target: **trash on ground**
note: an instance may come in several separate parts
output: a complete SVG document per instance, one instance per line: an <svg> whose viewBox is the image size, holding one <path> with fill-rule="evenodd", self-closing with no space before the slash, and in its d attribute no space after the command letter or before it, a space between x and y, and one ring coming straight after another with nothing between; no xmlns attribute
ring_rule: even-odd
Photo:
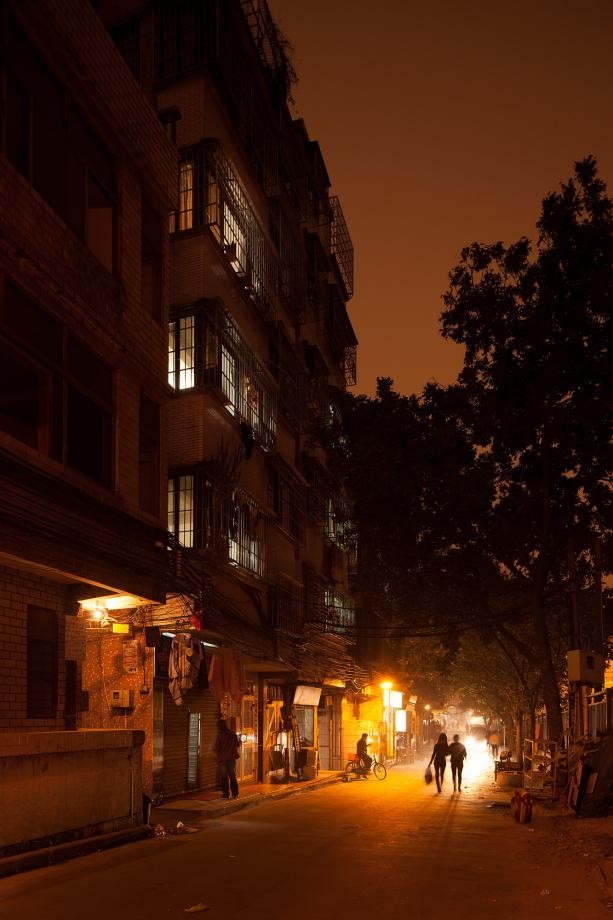
<svg viewBox="0 0 613 920"><path fill-rule="evenodd" d="M551 894L551 891L548 889L544 889L540 891L540 895L542 896Z"/></svg>
<svg viewBox="0 0 613 920"><path fill-rule="evenodd" d="M166 835L166 829L162 824L158 824L153 828L153 833L155 837L162 837Z"/></svg>
<svg viewBox="0 0 613 920"><path fill-rule="evenodd" d="M200 902L192 906L184 909L184 912L192 913L199 912L203 912L211 910L211 907L206 905L202 902Z"/></svg>

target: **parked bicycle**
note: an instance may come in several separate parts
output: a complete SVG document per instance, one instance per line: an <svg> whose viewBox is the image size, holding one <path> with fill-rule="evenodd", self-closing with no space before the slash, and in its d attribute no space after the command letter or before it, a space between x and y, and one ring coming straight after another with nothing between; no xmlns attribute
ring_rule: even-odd
<svg viewBox="0 0 613 920"><path fill-rule="evenodd" d="M376 755L373 755L370 767L366 768L364 762L358 754L349 754L347 763L345 767L345 772L344 781L348 782L351 775L360 776L367 776L371 770L377 779L382 780L386 778L387 772L385 765L377 760Z"/></svg>

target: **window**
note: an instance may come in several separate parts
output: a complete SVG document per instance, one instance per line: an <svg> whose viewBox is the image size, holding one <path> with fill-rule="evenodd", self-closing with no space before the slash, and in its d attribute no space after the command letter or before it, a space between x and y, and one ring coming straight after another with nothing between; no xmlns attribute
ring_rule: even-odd
<svg viewBox="0 0 613 920"><path fill-rule="evenodd" d="M30 107L28 95L13 75L8 73L6 79L6 154L9 160L22 175L29 177L30 171L29 153L30 149Z"/></svg>
<svg viewBox="0 0 613 920"><path fill-rule="evenodd" d="M160 474L160 406L148 398L145 394L141 393L139 411L139 505L141 509L156 516L159 512Z"/></svg>
<svg viewBox="0 0 613 920"><path fill-rule="evenodd" d="M114 204L110 196L102 187L93 175L88 174L86 210L85 215L85 243L92 252L107 269L112 273L114 260L113 241Z"/></svg>
<svg viewBox="0 0 613 920"><path fill-rule="evenodd" d="M10 161L32 184L36 190L79 237L110 272L114 269L115 171L113 158L60 83L33 49L17 24L9 14L6 44L7 53L3 76L6 84L6 104L2 114L4 123L0 136L4 138L4 152Z"/></svg>
<svg viewBox="0 0 613 920"><path fill-rule="evenodd" d="M153 318L158 323L162 323L162 231L160 218L143 198L141 209L141 296L143 307Z"/></svg>
<svg viewBox="0 0 613 920"><path fill-rule="evenodd" d="M181 152L178 176L177 210L170 214L170 233L206 226L219 245L229 264L240 280L242 288L267 320L276 315L280 268L278 256L261 226L248 196L232 164L216 142L206 141L195 147Z"/></svg>
<svg viewBox="0 0 613 920"><path fill-rule="evenodd" d="M191 152L183 153L179 164L178 185L178 210L170 214L170 233L191 229L195 226L194 213L194 164ZM201 222L197 219L196 223Z"/></svg>
<svg viewBox="0 0 613 920"><path fill-rule="evenodd" d="M265 570L266 519L258 505L245 493L215 483L205 475L192 473L170 476L168 488L168 529L183 547L198 549L207 549L216 555L221 562L227 562L258 575L263 575Z"/></svg>
<svg viewBox="0 0 613 920"><path fill-rule="evenodd" d="M54 718L56 714L58 694L58 631L57 616L54 611L34 606L28 606L27 611L27 718Z"/></svg>
<svg viewBox="0 0 613 920"><path fill-rule="evenodd" d="M351 628L355 626L355 606L353 600L336 592L330 588L326 588L324 592L324 603L326 611L325 618L325 625L334 629Z"/></svg>
<svg viewBox="0 0 613 920"><path fill-rule="evenodd" d="M0 316L0 387L4 397L0 404L0 429L24 443L105 485L110 485L112 466L112 430L113 398L112 369L91 349L32 301L15 286L7 281Z"/></svg>
<svg viewBox="0 0 613 920"><path fill-rule="evenodd" d="M184 317L170 323L169 332L169 374L168 379L170 386L179 390L192 389L196 384L196 316Z"/></svg>
<svg viewBox="0 0 613 920"><path fill-rule="evenodd" d="M189 548L196 546L195 533L195 475L175 476L169 480L168 499L168 530L175 535L182 546Z"/></svg>
<svg viewBox="0 0 613 920"><path fill-rule="evenodd" d="M248 425L257 439L267 448L273 445L276 435L276 397L265 371L245 341L220 301L212 300L199 305L196 313L171 321L169 328L169 353L168 376L169 384L176 390L188 389L207 383L216 386L222 393L229 413Z"/></svg>
<svg viewBox="0 0 613 920"><path fill-rule="evenodd" d="M47 422L46 403L49 381L43 370L34 363L30 363L24 355L5 341L0 341L0 390L2 397L0 404L0 430L34 449L45 450L45 430Z"/></svg>
<svg viewBox="0 0 613 920"><path fill-rule="evenodd" d="M158 79L162 79L179 74L204 63L205 50L206 18L209 5L199 0L158 0L156 12L156 71Z"/></svg>

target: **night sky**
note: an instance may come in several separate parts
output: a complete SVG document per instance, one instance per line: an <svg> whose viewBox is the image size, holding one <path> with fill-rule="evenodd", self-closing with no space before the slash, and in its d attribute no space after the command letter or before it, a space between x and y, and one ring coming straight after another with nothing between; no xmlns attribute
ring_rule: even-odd
<svg viewBox="0 0 613 920"><path fill-rule="evenodd" d="M295 90L296 114L304 117L310 136L320 141L335 191L339 193L356 252L356 293L348 308L360 342L357 392L373 393L376 376L391 376L402 393L420 392L426 381L452 382L461 364L461 349L443 341L438 333L441 297L461 248L472 241L513 240L524 234L532 235L542 196L571 174L574 162L592 152L598 159L602 177L613 185L613 79L611 73L613 0L464 0L378 0L270 0L271 11L295 48L293 60L301 80Z"/></svg>

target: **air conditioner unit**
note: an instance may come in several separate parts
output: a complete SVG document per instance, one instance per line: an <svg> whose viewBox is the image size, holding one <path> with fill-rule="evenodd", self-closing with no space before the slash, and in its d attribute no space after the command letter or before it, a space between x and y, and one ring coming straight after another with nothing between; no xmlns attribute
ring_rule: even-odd
<svg viewBox="0 0 613 920"><path fill-rule="evenodd" d="M130 689L115 689L111 691L111 706L114 708L119 708L126 709L134 707L134 690Z"/></svg>
<svg viewBox="0 0 613 920"><path fill-rule="evenodd" d="M567 672L569 681L589 685L601 685L604 681L604 659L600 654L579 650L570 650L567 654Z"/></svg>

